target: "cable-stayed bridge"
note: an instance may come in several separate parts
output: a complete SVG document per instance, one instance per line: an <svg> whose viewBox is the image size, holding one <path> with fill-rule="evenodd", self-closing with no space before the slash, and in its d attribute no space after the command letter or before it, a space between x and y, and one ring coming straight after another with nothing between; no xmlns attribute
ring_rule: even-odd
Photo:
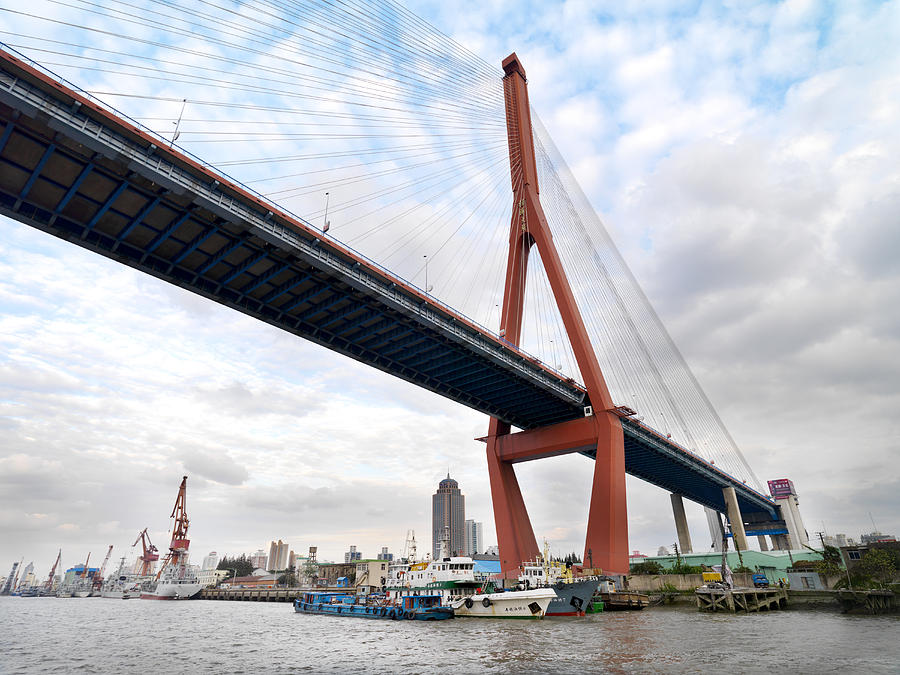
<svg viewBox="0 0 900 675"><path fill-rule="evenodd" d="M573 451L597 458L585 563L611 571L627 571L627 538L624 509L624 471L722 513L730 510L732 530L779 536L786 532L777 506L762 489L677 352L539 123L532 134L524 72L514 59L504 72L475 61L454 43L389 3L370 10L350 4L362 24L357 36L337 32L327 17L317 16L317 40L342 40L360 51L356 65L346 53L297 68L297 96L312 106L299 118L316 122L318 151L290 156L289 163L317 161L316 168L260 179L301 185L259 193L175 145L177 135L191 133L187 106L267 113L277 134L257 119L250 132L235 119L222 120L239 131L198 132L198 141L241 141L281 166L268 144L297 136L308 147L308 132L292 132L296 109L255 103L272 95L265 83L285 80L288 69L267 65L259 51L278 35L251 34L239 48L257 56L253 82L238 69L230 85L210 76L202 50L160 42L157 55L123 54L107 74L125 77L109 95L140 96L134 77L148 76L198 86L235 87L251 95L249 101L222 103L200 97L175 101L181 109L167 137L129 118L10 49L3 51L0 91L0 213L219 302L487 414L493 419L487 441L501 557L511 566L530 554L535 541L512 469L514 463ZM328 191L334 228L312 226L313 219L329 222L326 212L300 199L306 219L278 204L293 197L321 198ZM341 229L388 251L377 260L341 243ZM284 6L265 20L273 31L305 16ZM59 53L51 40L34 34L29 48ZM480 322L453 308L472 296ZM229 45L229 26L241 17L220 20L219 43ZM86 48L77 55L98 67L109 60ZM185 72L172 65L173 52L194 60ZM453 276L462 277L465 294L448 291ZM348 68L355 73L338 81L322 76ZM225 166L255 163L226 153ZM459 234L463 243L449 253Z"/></svg>

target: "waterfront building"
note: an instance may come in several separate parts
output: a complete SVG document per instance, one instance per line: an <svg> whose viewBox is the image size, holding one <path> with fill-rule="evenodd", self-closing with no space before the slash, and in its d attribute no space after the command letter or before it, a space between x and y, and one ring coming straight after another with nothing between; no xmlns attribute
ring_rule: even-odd
<svg viewBox="0 0 900 675"><path fill-rule="evenodd" d="M210 568L200 570L198 575L200 584L204 587L213 587L217 585L220 580L231 574L231 570L222 570Z"/></svg>
<svg viewBox="0 0 900 675"><path fill-rule="evenodd" d="M383 587L387 582L389 561L384 560L356 560L356 574L354 584L356 587L365 586L370 587L370 590Z"/></svg>
<svg viewBox="0 0 900 675"><path fill-rule="evenodd" d="M254 569L261 568L265 569L267 567L267 563L268 557L265 551L259 548L250 558L251 565Z"/></svg>
<svg viewBox="0 0 900 675"><path fill-rule="evenodd" d="M432 558L438 558L441 554L441 541L444 535L445 529L449 529L450 545L450 555L458 555L464 550L465 542L465 498L460 489L456 480L452 479L448 473L446 478L440 482L437 490L432 499Z"/></svg>
<svg viewBox="0 0 900 675"><path fill-rule="evenodd" d="M483 523L470 519L465 521L465 529L463 555L471 557L484 551L484 544Z"/></svg>
<svg viewBox="0 0 900 675"><path fill-rule="evenodd" d="M394 555L388 552L388 547L382 547L381 553L377 554L377 560L393 561Z"/></svg>
<svg viewBox="0 0 900 675"><path fill-rule="evenodd" d="M361 559L361 552L357 552L357 547L351 544L349 552L345 552L344 557L344 563L350 563Z"/></svg>
<svg viewBox="0 0 900 675"><path fill-rule="evenodd" d="M884 542L897 542L896 537L893 535L884 534L879 531L874 531L867 534L861 534L861 544L866 545Z"/></svg>
<svg viewBox="0 0 900 675"><path fill-rule="evenodd" d="M491 556L499 556L499 545L491 545L485 550L485 554Z"/></svg>
<svg viewBox="0 0 900 675"><path fill-rule="evenodd" d="M80 578L84 571L84 564L79 564L65 571L64 584L68 586L73 584L76 578ZM88 567L86 576L91 579L99 573L99 568L94 568Z"/></svg>
<svg viewBox="0 0 900 675"><path fill-rule="evenodd" d="M267 569L271 571L280 571L286 569L288 565L289 545L283 542L279 539L277 543L273 541L270 544Z"/></svg>
<svg viewBox="0 0 900 675"><path fill-rule="evenodd" d="M200 570L214 570L218 565L219 561L219 557L216 551L211 551L208 555L204 557L202 565Z"/></svg>

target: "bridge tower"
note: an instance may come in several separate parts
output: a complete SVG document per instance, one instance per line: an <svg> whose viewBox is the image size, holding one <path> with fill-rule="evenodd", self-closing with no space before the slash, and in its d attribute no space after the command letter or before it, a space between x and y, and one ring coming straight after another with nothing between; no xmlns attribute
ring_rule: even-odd
<svg viewBox="0 0 900 675"><path fill-rule="evenodd" d="M525 70L514 52L502 62L513 201L507 268L499 334L518 347L521 336L528 257L532 246L537 246L568 337L587 389L591 410L584 418L511 434L510 424L491 418L487 438L487 457L502 571L509 575L525 560L534 559L539 551L513 465L518 462L585 450L596 450L596 454L583 561L585 566L611 573L626 573L628 569L628 550L625 479L624 436L619 414L613 403L553 240L539 197L539 188Z"/></svg>

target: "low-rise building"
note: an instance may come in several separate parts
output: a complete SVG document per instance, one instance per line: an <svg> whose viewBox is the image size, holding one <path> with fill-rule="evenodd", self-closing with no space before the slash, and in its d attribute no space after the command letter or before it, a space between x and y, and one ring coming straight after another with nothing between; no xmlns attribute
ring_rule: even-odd
<svg viewBox="0 0 900 675"><path fill-rule="evenodd" d="M219 581L228 576L231 572L231 570L208 569L201 569L198 576L201 584L205 587L213 587L217 585Z"/></svg>
<svg viewBox="0 0 900 675"><path fill-rule="evenodd" d="M375 588L380 588L386 584L388 575L388 568L389 562L385 560L360 560L356 562L356 573L354 585L358 587L363 586L369 586Z"/></svg>

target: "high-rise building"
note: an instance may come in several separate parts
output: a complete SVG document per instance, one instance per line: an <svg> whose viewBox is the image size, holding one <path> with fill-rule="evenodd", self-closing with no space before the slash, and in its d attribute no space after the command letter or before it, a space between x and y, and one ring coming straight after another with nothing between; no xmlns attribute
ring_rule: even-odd
<svg viewBox="0 0 900 675"><path fill-rule="evenodd" d="M433 496L433 508L432 513L433 527L432 531L433 539L432 556L437 559L441 554L441 541L444 536L445 527L449 529L449 551L451 555L461 555L465 549L465 498L458 486L458 482L450 477L449 472L447 478L441 481L436 492Z"/></svg>
<svg viewBox="0 0 900 675"><path fill-rule="evenodd" d="M388 552L388 547L382 547L381 552L377 556L377 560L393 561L394 555Z"/></svg>
<svg viewBox="0 0 900 675"><path fill-rule="evenodd" d="M476 554L484 552L483 523L470 519L465 521L465 534L463 554L467 556L472 556Z"/></svg>
<svg viewBox="0 0 900 675"><path fill-rule="evenodd" d="M281 571L287 569L288 565L289 545L279 539L277 543L273 541L270 544L268 559L268 565L267 569L270 571Z"/></svg>
<svg viewBox="0 0 900 675"><path fill-rule="evenodd" d="M204 570L211 570L216 569L219 563L219 558L217 552L213 551L204 557L201 569Z"/></svg>
<svg viewBox="0 0 900 675"><path fill-rule="evenodd" d="M344 557L344 562L347 563L352 562L357 560L361 560L361 552L357 552L357 547L351 544L349 552L345 552Z"/></svg>
<svg viewBox="0 0 900 675"><path fill-rule="evenodd" d="M265 551L259 548L250 558L250 562L254 570L259 569L267 569L267 563L268 559L267 555Z"/></svg>

